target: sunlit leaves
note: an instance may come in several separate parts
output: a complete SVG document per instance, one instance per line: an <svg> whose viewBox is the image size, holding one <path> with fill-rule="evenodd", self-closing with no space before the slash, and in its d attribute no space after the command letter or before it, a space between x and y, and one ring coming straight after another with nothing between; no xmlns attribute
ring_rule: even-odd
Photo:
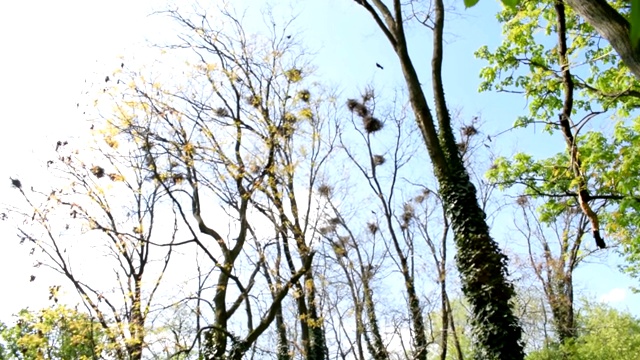
<svg viewBox="0 0 640 360"><path fill-rule="evenodd" d="M11 327L0 327L0 334L6 345L6 349L10 358L39 359L43 358L60 359L86 359L101 358L108 347L105 343L106 338L99 324L88 315L62 306L44 309L37 312L30 312L23 309L18 315L18 323Z"/></svg>
<svg viewBox="0 0 640 360"><path fill-rule="evenodd" d="M481 91L493 90L520 93L527 97L531 116L538 120L547 121L554 116L561 107L563 96L556 35L557 19L553 1L531 1L521 3L515 8L506 7L498 16L498 20L503 23L504 41L499 47L493 50L483 47L476 52L477 57L487 60L489 65L481 70ZM599 34L570 9L565 8L566 16L569 65L576 84L576 95L580 94L585 98L574 96L574 111L597 109L601 103L606 109L618 106L620 111L631 109L638 104L636 99L619 97L615 95L638 87L636 80L608 45L598 43ZM624 15L625 11L620 3L612 3L613 6Z"/></svg>
<svg viewBox="0 0 640 360"><path fill-rule="evenodd" d="M577 338L562 344L557 344L539 351L531 352L527 359L533 360L560 359L586 359L603 360L614 359L631 360L636 359L640 348L640 321L629 313L621 312L601 303L585 304L577 316Z"/></svg>
<svg viewBox="0 0 640 360"><path fill-rule="evenodd" d="M475 6L479 1L480 0L464 0L465 7L467 7L467 8Z"/></svg>

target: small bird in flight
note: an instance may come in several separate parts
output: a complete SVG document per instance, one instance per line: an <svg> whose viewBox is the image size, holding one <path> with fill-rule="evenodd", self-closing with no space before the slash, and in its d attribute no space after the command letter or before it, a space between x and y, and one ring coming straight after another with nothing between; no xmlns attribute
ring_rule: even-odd
<svg viewBox="0 0 640 360"><path fill-rule="evenodd" d="M378 67L378 68L383 70L385 68L383 66L378 63L376 63L376 67Z"/></svg>

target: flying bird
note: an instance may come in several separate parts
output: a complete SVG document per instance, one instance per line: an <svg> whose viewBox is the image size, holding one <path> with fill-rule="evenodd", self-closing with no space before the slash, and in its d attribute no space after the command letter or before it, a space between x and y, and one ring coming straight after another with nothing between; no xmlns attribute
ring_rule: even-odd
<svg viewBox="0 0 640 360"><path fill-rule="evenodd" d="M106 82L110 81L110 77L107 75L105 78L105 82Z"/></svg>
<svg viewBox="0 0 640 360"><path fill-rule="evenodd" d="M377 67L382 70L384 69L384 67L378 63L376 63L376 67Z"/></svg>
<svg viewBox="0 0 640 360"><path fill-rule="evenodd" d="M10 177L12 185L16 188L20 189L22 185L19 179L15 179L11 178Z"/></svg>

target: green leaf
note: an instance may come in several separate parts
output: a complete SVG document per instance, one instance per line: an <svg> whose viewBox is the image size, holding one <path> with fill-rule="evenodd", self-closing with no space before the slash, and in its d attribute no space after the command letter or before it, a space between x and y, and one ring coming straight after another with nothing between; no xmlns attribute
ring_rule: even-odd
<svg viewBox="0 0 640 360"><path fill-rule="evenodd" d="M632 0L631 5L631 10L630 19L631 29L630 33L632 45L637 48L640 42L640 0Z"/></svg>
<svg viewBox="0 0 640 360"><path fill-rule="evenodd" d="M514 7L518 4L519 0L501 0L504 6L511 8L516 8ZM639 0L635 0L637 1Z"/></svg>
<svg viewBox="0 0 640 360"><path fill-rule="evenodd" d="M468 8L475 6L477 4L479 0L464 0L465 7Z"/></svg>

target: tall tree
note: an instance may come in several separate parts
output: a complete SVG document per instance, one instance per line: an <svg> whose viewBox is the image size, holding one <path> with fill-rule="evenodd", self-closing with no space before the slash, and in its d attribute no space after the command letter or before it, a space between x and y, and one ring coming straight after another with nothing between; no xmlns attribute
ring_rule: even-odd
<svg viewBox="0 0 640 360"><path fill-rule="evenodd" d="M288 359L299 355L307 359L324 359L326 351L322 321L315 289L316 281L312 266L315 252L311 244L315 229L313 188L333 147L332 115L321 88L306 79L311 72L301 48L288 33L287 23L282 27L265 13L264 19L269 25L268 34L253 34L229 6L223 6L213 16L205 11L189 13L170 10L165 13L180 26L179 43L168 46L173 52L188 57L189 77L182 83L174 84L171 79L158 78L148 81L137 72L113 74L116 105L123 109L122 116L106 121L106 127L130 135L146 153L148 176L167 192L190 236L182 245L193 245L205 255L206 261L198 266L197 296L183 300L196 303L199 328L193 347L200 345L199 354L206 357L235 359L273 352L273 346L266 335L273 329L278 344L276 354L279 359ZM291 314L283 306L293 300L296 310ZM209 215L217 208L219 213L216 217ZM190 353L192 347L180 353Z"/></svg>
<svg viewBox="0 0 640 360"><path fill-rule="evenodd" d="M525 195L546 199L540 209L540 220L548 224L578 209L588 218L596 247L606 247L604 230L612 240L622 240L629 256L631 271L637 271L638 237L634 234L639 223L638 161L634 151L638 146L638 118L635 111L640 105L640 84L628 71L621 59L615 55L610 45L600 43L598 33L575 12L561 2L549 1L524 4L514 9L506 8L498 15L507 38L494 52L483 46L476 54L490 64L480 72L484 80L480 89L522 94L529 100L529 113L516 118L514 127L541 124L546 132L561 134L566 150L546 159L538 159L531 155L523 153L516 154L512 159L498 158L494 165L493 178L504 186L523 185ZM595 121L606 114L616 119L613 129L603 130Z"/></svg>
<svg viewBox="0 0 640 360"><path fill-rule="evenodd" d="M463 163L451 124L451 119L444 93L444 85L442 80L443 40L445 21L445 8L442 0L432 2L433 10L423 23L433 30L433 46L431 78L435 100L435 118L428 103L410 53L404 26L408 14L414 2L404 6L399 0L395 0L390 8L381 0L356 0L371 16L388 40L399 60L408 91L409 99L426 146L438 183L441 196L453 229L457 251L456 259L462 282L462 288L472 307L474 332L478 345L476 357L484 359L522 359L524 355L521 339L522 331L511 305L514 289L507 279L507 259L490 235L485 213L479 205L475 188Z"/></svg>

